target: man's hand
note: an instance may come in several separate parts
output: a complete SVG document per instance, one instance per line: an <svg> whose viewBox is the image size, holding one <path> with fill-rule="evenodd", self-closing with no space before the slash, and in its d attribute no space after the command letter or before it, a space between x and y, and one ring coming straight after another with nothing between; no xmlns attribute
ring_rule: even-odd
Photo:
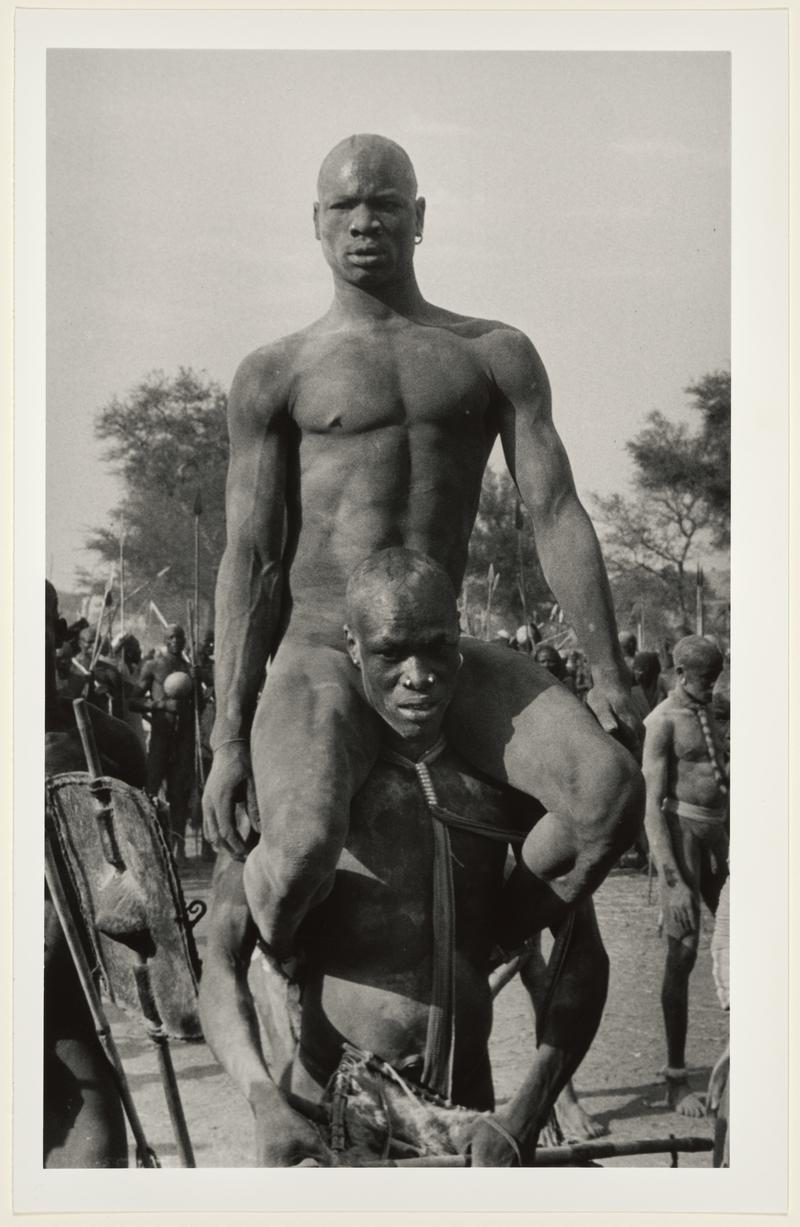
<svg viewBox="0 0 800 1227"><path fill-rule="evenodd" d="M633 704L629 687L620 680L605 678L593 670L593 685L587 696L587 703L605 732L615 736L636 759L640 762L644 732L641 719Z"/></svg>
<svg viewBox="0 0 800 1227"><path fill-rule="evenodd" d="M270 1167L290 1167L299 1165L332 1166L333 1157L314 1124L292 1108L275 1087L259 1091L251 1103L256 1125L257 1158L259 1166Z"/></svg>
<svg viewBox="0 0 800 1227"><path fill-rule="evenodd" d="M664 905L674 928L679 932L681 937L690 935L694 932L696 925L695 909L692 891L680 877L673 872L670 877L665 875L667 886Z"/></svg>
<svg viewBox="0 0 800 1227"><path fill-rule="evenodd" d="M472 1167L508 1167L520 1165L520 1150L507 1125L497 1113L479 1119L469 1140Z"/></svg>
<svg viewBox="0 0 800 1227"><path fill-rule="evenodd" d="M246 802L247 786L252 774L249 746L244 740L225 744L215 751L211 770L207 779L203 795L203 823L205 839L217 850L222 843L236 860L244 862L247 856L247 848L236 826L236 802Z"/></svg>

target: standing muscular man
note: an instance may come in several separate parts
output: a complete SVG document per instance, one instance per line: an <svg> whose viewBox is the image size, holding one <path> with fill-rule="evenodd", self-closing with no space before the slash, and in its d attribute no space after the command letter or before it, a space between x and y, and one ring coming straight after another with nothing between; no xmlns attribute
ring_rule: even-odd
<svg viewBox="0 0 800 1227"><path fill-rule="evenodd" d="M298 925L312 904L327 895L346 833L351 799L366 779L379 751L379 723L343 650L344 593L348 575L370 552L396 544L418 549L442 564L457 591L461 585L485 467L498 434L512 475L534 522L541 561L558 601L568 611L591 662L595 685L589 702L600 723L535 663L471 640L463 641L464 664L448 717L448 739L467 760L490 777L536 797L548 811L533 832L555 877L545 888L550 901L567 907L590 894L637 832L643 806L642 779L630 755L602 731L637 732L605 571L594 531L575 491L567 456L552 421L547 376L537 353L525 335L505 324L462 316L425 301L414 278L413 249L422 238L425 210L410 160L401 147L381 136L346 138L326 157L319 174L314 230L333 274L334 300L326 315L304 330L255 351L238 368L228 403L231 455L227 489L227 542L217 587L215 756L204 799L207 836L244 858L246 848L236 830L233 810L252 771L262 823L262 839L244 866L248 900L262 937L279 958L289 955Z"/></svg>
<svg viewBox="0 0 800 1227"><path fill-rule="evenodd" d="M724 663L720 651L706 639L696 635L683 638L674 649L676 687L647 717L643 759L647 793L646 828L660 880L663 922L667 948L662 994L662 1006L666 1032L668 1104L680 1114L692 1117L704 1115L704 1108L689 1087L685 1065L685 1044L688 1021L688 984L697 955L701 898L714 914L728 873L728 784L724 753L711 706L713 687Z"/></svg>

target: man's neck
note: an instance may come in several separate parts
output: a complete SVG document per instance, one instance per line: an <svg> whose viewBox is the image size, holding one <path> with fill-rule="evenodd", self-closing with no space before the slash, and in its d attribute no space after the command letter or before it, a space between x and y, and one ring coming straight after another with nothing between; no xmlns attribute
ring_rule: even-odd
<svg viewBox="0 0 800 1227"><path fill-rule="evenodd" d="M403 738L387 727L384 731L384 746L390 751L411 762L417 762L438 744L441 734L441 728L437 729L434 735L429 734L412 739Z"/></svg>
<svg viewBox="0 0 800 1227"><path fill-rule="evenodd" d="M695 709L707 706L700 700L692 696L682 685L678 684L673 691L673 700L676 705L689 709Z"/></svg>
<svg viewBox="0 0 800 1227"><path fill-rule="evenodd" d="M395 314L411 318L420 316L428 306L420 291L413 270L405 279L387 285L369 289L353 285L334 277L334 301L332 310L335 315L346 320L373 321L377 322L389 319Z"/></svg>

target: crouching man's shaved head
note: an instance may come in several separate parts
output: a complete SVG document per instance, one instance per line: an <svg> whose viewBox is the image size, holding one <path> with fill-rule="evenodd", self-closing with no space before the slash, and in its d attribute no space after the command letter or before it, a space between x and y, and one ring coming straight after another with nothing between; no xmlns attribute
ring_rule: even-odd
<svg viewBox="0 0 800 1227"><path fill-rule="evenodd" d="M398 546L374 553L358 566L348 582L345 597L347 622L344 628L348 653L361 674L365 695L374 710L404 744L405 755L424 753L438 738L446 710L452 698L462 660L459 650L459 624L455 590L444 568L420 552Z"/></svg>
<svg viewBox="0 0 800 1227"><path fill-rule="evenodd" d="M450 578L442 567L421 552L401 547L392 547L372 554L357 567L348 581L345 597L345 609L348 625L354 627L364 612L399 603L417 603L427 597L440 605L447 620L458 625L457 597Z"/></svg>

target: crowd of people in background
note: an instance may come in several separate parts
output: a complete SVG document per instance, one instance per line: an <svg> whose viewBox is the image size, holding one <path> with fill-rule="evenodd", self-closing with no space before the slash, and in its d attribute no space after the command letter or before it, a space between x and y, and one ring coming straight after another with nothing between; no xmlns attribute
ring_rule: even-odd
<svg viewBox="0 0 800 1227"><path fill-rule="evenodd" d="M531 621L510 632L504 628L495 632L495 641L500 645L530 655L573 693L584 702L593 685L591 671L584 652L578 646L558 647L553 638L548 638L540 627ZM630 630L619 634L620 647L630 675L632 696L641 718L645 718L674 688L676 679L671 643L664 640L658 651L640 650L636 634ZM730 654L715 634L705 634L705 638L722 652L724 662L722 671L714 687L712 705L715 720L727 742L730 714L730 691L729 680ZM561 628L556 640L564 640L564 633Z"/></svg>
<svg viewBox="0 0 800 1227"><path fill-rule="evenodd" d="M188 837L195 831L197 844L206 860L214 854L200 835L202 783L212 762L209 738L214 716L214 634L209 630L197 648L197 661L181 624L165 625L163 643L144 652L138 637L130 631L112 638L82 618L69 626L62 620L56 656L56 682L59 695L69 699L84 698L89 704L128 724L147 755L147 787L150 794L166 800L170 826L166 833L177 863L185 861Z"/></svg>

